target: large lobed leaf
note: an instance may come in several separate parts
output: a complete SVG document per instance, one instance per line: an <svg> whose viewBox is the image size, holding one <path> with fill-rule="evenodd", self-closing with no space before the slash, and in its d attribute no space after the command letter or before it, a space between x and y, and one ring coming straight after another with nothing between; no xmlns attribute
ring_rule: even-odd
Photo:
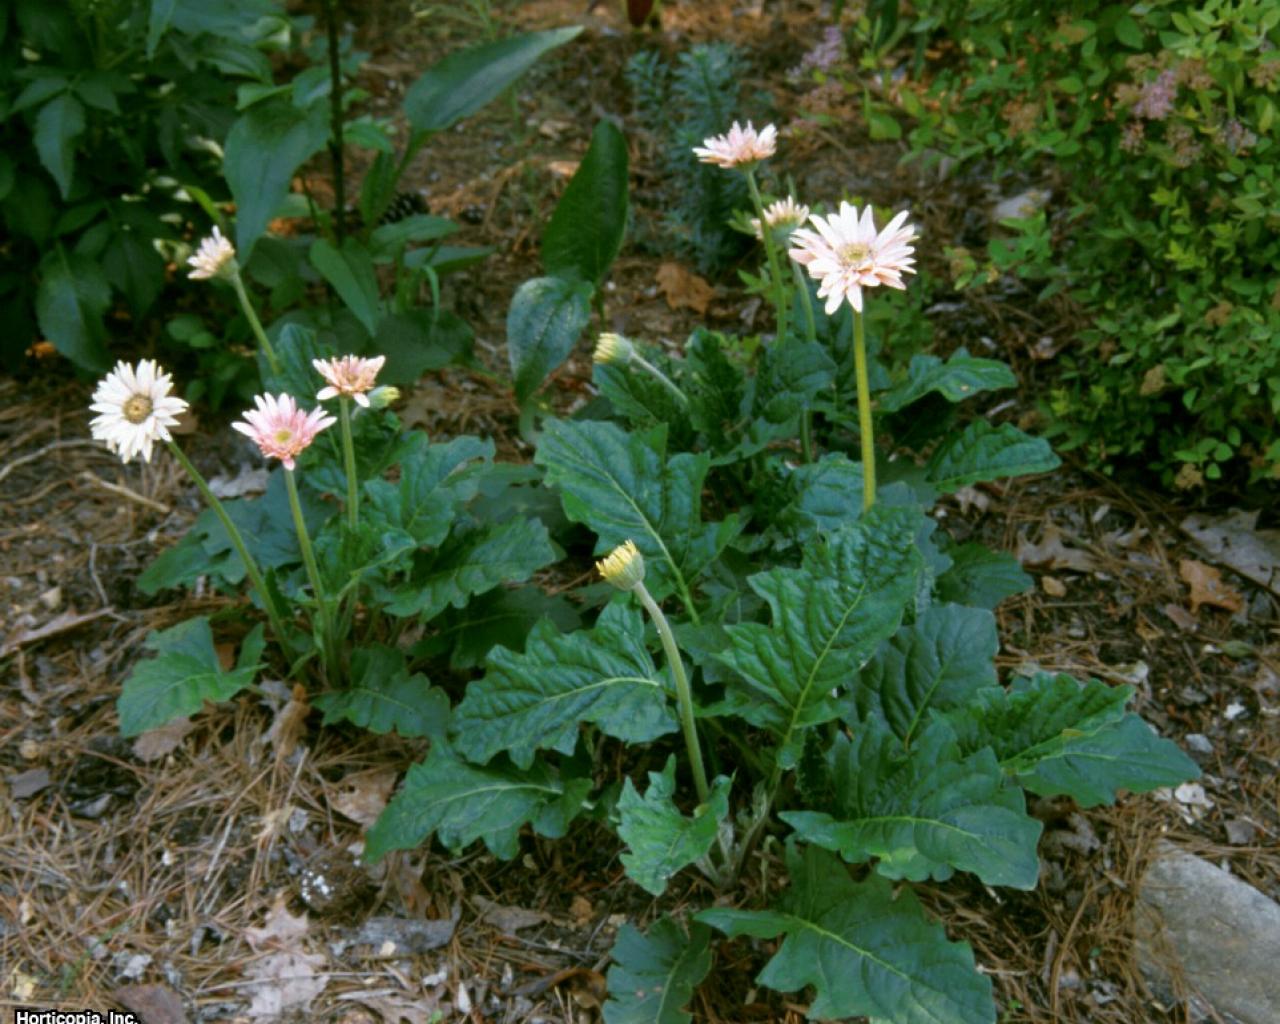
<svg viewBox="0 0 1280 1024"><path fill-rule="evenodd" d="M644 644L644 625L639 612L620 602L607 606L592 630L562 635L550 621L539 622L528 637L523 654L499 647L489 653L487 675L469 685L465 697L454 713L453 725L458 751L473 761L485 763L499 752L506 752L518 766L529 767L538 749L553 749L569 755L577 743L580 724L590 722L608 735L630 743L647 742L678 728L663 684Z"/></svg>
<svg viewBox="0 0 1280 1024"><path fill-rule="evenodd" d="M620 928L611 953L614 963L607 976L610 997L602 1009L606 1024L689 1024L693 1017L683 1009L711 968L710 928L694 922L687 936L677 923L666 916L654 922L646 934L627 923Z"/></svg>
<svg viewBox="0 0 1280 1024"><path fill-rule="evenodd" d="M431 687L425 675L408 673L403 652L381 644L353 651L350 679L346 687L316 696L311 703L324 713L323 725L345 720L380 735L395 731L405 737L443 737L449 717L449 701L444 691Z"/></svg>
<svg viewBox="0 0 1280 1024"><path fill-rule="evenodd" d="M236 667L229 671L222 668L213 640L208 618L199 616L147 637L144 645L157 656L137 662L116 703L123 736L133 736L164 725L175 718L192 715L201 710L205 701L217 702L226 700L253 683L265 645L262 626L258 626L245 637Z"/></svg>
<svg viewBox="0 0 1280 1024"><path fill-rule="evenodd" d="M928 480L941 491L949 493L974 483L1008 477L1046 472L1058 468L1060 460L1044 439L1032 437L1008 423L995 427L985 420L975 420L958 434L942 442L929 459L926 467Z"/></svg>
<svg viewBox="0 0 1280 1024"><path fill-rule="evenodd" d="M500 859L509 860L517 854L519 830L528 822L538 834L551 838L562 837L591 789L591 779L564 778L540 761L526 771L503 765L479 767L458 759L445 742L435 741L426 761L411 766L403 786L368 833L365 854L369 862L376 862L390 850L415 848L434 832L448 849L459 851L480 839Z"/></svg>
<svg viewBox="0 0 1280 1024"><path fill-rule="evenodd" d="M662 895L670 878L678 871L707 854L715 841L720 824L727 815L731 779L721 775L714 782L707 803L697 806L692 817L685 817L672 801L675 791L675 755L670 755L661 773L649 772L650 786L642 798L630 778L626 778L618 806L620 821L617 832L629 849L620 856L627 876L654 896Z"/></svg>
<svg viewBox="0 0 1280 1024"><path fill-rule="evenodd" d="M939 393L949 402L958 402L984 391L1016 387L1018 381L1010 368L1002 362L970 356L966 348L960 347L945 363L938 357L925 354L913 356L907 371L906 379L877 397L878 407L885 412L895 412L931 393Z"/></svg>
<svg viewBox="0 0 1280 1024"><path fill-rule="evenodd" d="M1038 878L1037 844L1042 824L1026 814L1022 790L1002 771L989 747L964 757L949 725L937 720L923 730L910 750L905 750L896 736L875 717L855 725L853 739L838 734L828 753L828 766L834 798L832 812L794 811L780 813L803 840L838 852L852 864L878 857L877 871L890 878L946 880L954 869L972 872L988 884L1033 889Z"/></svg>
<svg viewBox="0 0 1280 1024"><path fill-rule="evenodd" d="M909 889L896 894L890 882L876 875L854 884L843 864L831 854L813 846L799 853L793 845L786 853L791 885L774 911L751 911L715 908L698 913L695 918L732 936L746 935L768 939L785 936L780 948L756 979L760 983L781 992L794 992L812 984L816 995L807 1013L810 1019L840 1019L864 1015L881 1024L993 1024L996 1018L990 980L975 970L972 949L966 944L948 942L941 926L926 919L915 896Z"/></svg>
<svg viewBox="0 0 1280 1024"><path fill-rule="evenodd" d="M366 514L371 522L384 530L392 530L405 534L418 546L437 546L445 539L460 506L474 497L479 487L479 476L467 465L477 459L489 460L493 453L493 443L470 436L463 436L442 444L429 444L424 434L415 434L411 445L401 456L400 479L395 483L379 479L366 482L363 488L368 497Z"/></svg>
<svg viewBox="0 0 1280 1024"><path fill-rule="evenodd" d="M948 549L947 554L952 560L953 565L938 577L937 584L938 599L992 610L1005 598L1028 591L1033 582L1015 557L1006 552L993 551L978 543L971 542Z"/></svg>
<svg viewBox="0 0 1280 1024"><path fill-rule="evenodd" d="M1119 788L1140 792L1177 784L1199 775L1199 769L1175 744L1158 736L1144 721L1123 709L1134 692L1128 687L1111 687L1095 679L1082 684L1070 676L1043 673L1016 680L1010 689L982 690L967 706L947 713L947 720L956 728L963 749L972 750L991 745L1003 769L1015 776L1021 785L1043 796L1067 794L1084 807L1112 803Z"/></svg>
<svg viewBox="0 0 1280 1024"><path fill-rule="evenodd" d="M625 136L612 121L601 120L596 126L588 149L560 199L542 237L542 260L548 273L560 277L577 277L599 287L621 247L626 227L628 207L628 155Z"/></svg>
<svg viewBox="0 0 1280 1024"><path fill-rule="evenodd" d="M666 426L631 434L608 422L549 420L534 460L546 469L546 482L559 489L567 517L585 524L598 535L597 553L603 554L627 540L633 540L646 560L646 585L658 600L676 588L689 588L739 531L736 513L720 523L701 522L702 487L710 465L707 455L683 453L666 458Z"/></svg>
<svg viewBox="0 0 1280 1024"><path fill-rule="evenodd" d="M831 691L850 685L880 643L893 634L914 594L923 562L913 540L922 516L916 509L876 506L861 519L822 541L814 541L805 548L801 568L775 568L748 578L752 589L768 603L773 618L769 625L750 623L727 626L730 647L716 656L741 677L732 683L727 702L729 709L778 737L781 765L793 768L802 748L804 729L838 717L841 707Z"/></svg>

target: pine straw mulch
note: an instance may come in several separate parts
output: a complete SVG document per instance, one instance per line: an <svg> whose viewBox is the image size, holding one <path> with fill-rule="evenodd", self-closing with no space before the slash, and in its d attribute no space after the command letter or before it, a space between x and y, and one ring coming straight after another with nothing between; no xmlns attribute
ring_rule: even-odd
<svg viewBox="0 0 1280 1024"><path fill-rule="evenodd" d="M131 581L199 512L194 495L168 459L125 468L87 440L86 389L50 366L22 383L0 379L0 800L0 1002L98 1008L150 999L148 1022L244 1020L288 985L327 983L302 1019L353 1022L450 1020L594 1023L616 927L707 904L718 895L690 871L659 901L624 879L614 838L588 821L556 843L525 836L516 860L502 864L478 847L456 859L434 845L368 872L353 867L363 825L421 749L409 742L320 727L281 685L208 711L149 750L120 740L113 702L147 632L230 606L208 593L152 602ZM1279 897L1276 688L1280 657L1275 597L1226 571L1224 580L1248 599L1237 616L1206 606L1191 615L1179 560L1201 557L1176 528L1183 514L1163 497L1068 468L1050 477L968 492L944 506L946 530L1009 551L1058 543L1069 554L1039 562L1037 590L1000 607L1002 676L1040 666L1137 686L1137 709L1167 737L1206 736L1214 752L1201 758L1208 807L1143 796L1082 813L1061 800L1034 805L1046 825L1043 884L1033 893L989 890L966 876L922 891L922 898L993 977L1003 1021L1114 1024L1187 1020L1183 1007L1162 1005L1135 971L1130 932L1136 885L1157 839L1170 839ZM532 141L496 112L427 149L414 171L434 210L474 222L459 241L500 244L484 271L447 284L447 303L477 325L477 355L492 372L453 369L430 375L405 396L404 420L441 438L471 431L496 438L501 458L528 459L502 375L502 320L513 287L536 272L536 229L559 187L553 162L580 157L601 103L618 104L622 62L639 45L675 46L727 32L768 65L757 82L785 105L781 74L812 41L813 5L778 3L727 18L723 4L670 4L667 34L638 41L619 31L616 12L598 10L582 43L533 73L517 99ZM793 172L816 193L843 186L889 203L910 194L932 237L955 237L986 186L932 181L894 171L899 149L861 145L830 131L806 140ZM1016 295L1013 301L967 297L936 320L943 349L991 336L1034 390L1039 337L1069 333L1069 309L1039 307ZM740 293L717 283L706 315L671 309L654 285L654 258L625 255L614 270L610 326L674 344L698 321L742 330ZM769 944L724 942L691 1008L700 1022L800 1021L804 993L783 997L753 985ZM392 31L393 42L375 48L373 102L388 101L433 57L459 42L441 33ZM207 429L183 440L207 475L236 476L244 453ZM752 862L735 899L759 906L784 875L774 847ZM557 378L556 408L573 408L586 393L590 359L579 351ZM581 15L578 1L544 0L519 6L524 27L567 22ZM639 216L662 197L641 140L632 146ZM407 935L403 922L435 922Z"/></svg>

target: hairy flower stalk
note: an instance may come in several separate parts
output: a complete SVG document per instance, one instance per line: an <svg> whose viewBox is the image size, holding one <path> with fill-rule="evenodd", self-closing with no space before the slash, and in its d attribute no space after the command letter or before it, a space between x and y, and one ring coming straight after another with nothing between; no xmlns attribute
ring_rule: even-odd
<svg viewBox="0 0 1280 1024"><path fill-rule="evenodd" d="M673 394L682 405L688 406L688 398L672 380L657 367L641 356L632 342L620 334L606 332L599 336L593 355L593 362L599 365L619 366L624 368L634 363L651 375Z"/></svg>
<svg viewBox="0 0 1280 1024"><path fill-rule="evenodd" d="M772 287L776 316L776 337L779 342L785 337L788 318L787 288L781 273L773 233L769 229L759 233L765 249ZM767 216L752 167L747 165L744 170L757 219L761 224L767 224Z"/></svg>
<svg viewBox="0 0 1280 1024"><path fill-rule="evenodd" d="M853 337L864 481L864 510L873 506L875 494L875 451L863 319L863 289L882 285L904 290L903 273L914 273L914 226L906 223L908 212L902 211L877 233L870 204L862 210L843 201L837 213L826 217L811 215L810 220L816 230L800 229L794 232L791 257L808 270L810 276L820 281L818 296L826 299L825 310L830 317L847 300L853 312Z"/></svg>
<svg viewBox="0 0 1280 1024"><path fill-rule="evenodd" d="M193 268L188 275L194 280L222 279L231 283L248 322L273 372L280 373L281 365L268 337L258 317L242 280L234 246L221 232L219 227L215 225L210 236L202 240L197 250L186 262Z"/></svg>
<svg viewBox="0 0 1280 1024"><path fill-rule="evenodd" d="M326 385L317 394L317 399L322 401L334 397L339 397L341 433L347 486L347 521L350 528L355 529L358 523L358 488L351 423L350 401L354 402L364 408L371 408L371 396L377 374L385 362L385 355L369 359L351 355L338 358L312 361L313 368L326 380Z"/></svg>
<svg viewBox="0 0 1280 1024"><path fill-rule="evenodd" d="M644 585L645 568L643 557L633 541L628 540L597 562L597 569L605 580L624 592L634 592L652 619L660 637L675 683L680 721L700 804L706 803L710 793L698 738L691 691L680 653L667 618Z"/></svg>

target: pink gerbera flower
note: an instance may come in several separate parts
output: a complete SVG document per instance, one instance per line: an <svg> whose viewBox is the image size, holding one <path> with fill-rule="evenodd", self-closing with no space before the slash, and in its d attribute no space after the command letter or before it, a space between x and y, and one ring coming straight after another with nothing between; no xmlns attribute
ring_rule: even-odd
<svg viewBox="0 0 1280 1024"><path fill-rule="evenodd" d="M321 401L343 395L352 397L357 404L368 409L370 402L367 394L374 386L376 376L385 362L385 356L370 358L349 355L327 360L313 359L313 366L328 384L317 393L317 399Z"/></svg>
<svg viewBox="0 0 1280 1024"><path fill-rule="evenodd" d="M292 396L285 394L274 396L268 394L255 396L256 410L246 411L243 415L244 422L231 423L233 428L251 438L258 446L265 457L280 459L287 470L295 469L295 457L310 445L318 433L337 422L334 417L325 415L319 406L308 413L301 412Z"/></svg>
<svg viewBox="0 0 1280 1024"><path fill-rule="evenodd" d="M727 134L706 138L702 147L692 147L701 162L714 164L723 168L749 167L760 161L773 156L776 150L777 128L772 124L765 126L758 134L749 120L743 129L736 120Z"/></svg>
<svg viewBox="0 0 1280 1024"><path fill-rule="evenodd" d="M790 256L808 269L809 275L821 282L817 296L826 299L825 311L832 316L846 298L856 312L863 311L862 288L883 285L899 289L905 289L901 274L915 272L912 242L916 236L915 227L906 223L908 211L899 212L878 234L874 224L872 207L868 204L860 214L856 206L842 201L839 212L828 217L813 215L808 219L817 230L798 229L791 235L795 247L789 250Z"/></svg>

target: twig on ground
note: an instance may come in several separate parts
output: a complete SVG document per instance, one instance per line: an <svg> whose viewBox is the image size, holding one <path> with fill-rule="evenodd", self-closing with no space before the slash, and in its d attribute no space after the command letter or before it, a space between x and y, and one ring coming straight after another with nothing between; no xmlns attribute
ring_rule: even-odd
<svg viewBox="0 0 1280 1024"><path fill-rule="evenodd" d="M170 506L138 493L127 487L107 481L88 470L83 470L78 475L79 479L92 483L112 493L152 509L162 514L167 515L172 511Z"/></svg>

